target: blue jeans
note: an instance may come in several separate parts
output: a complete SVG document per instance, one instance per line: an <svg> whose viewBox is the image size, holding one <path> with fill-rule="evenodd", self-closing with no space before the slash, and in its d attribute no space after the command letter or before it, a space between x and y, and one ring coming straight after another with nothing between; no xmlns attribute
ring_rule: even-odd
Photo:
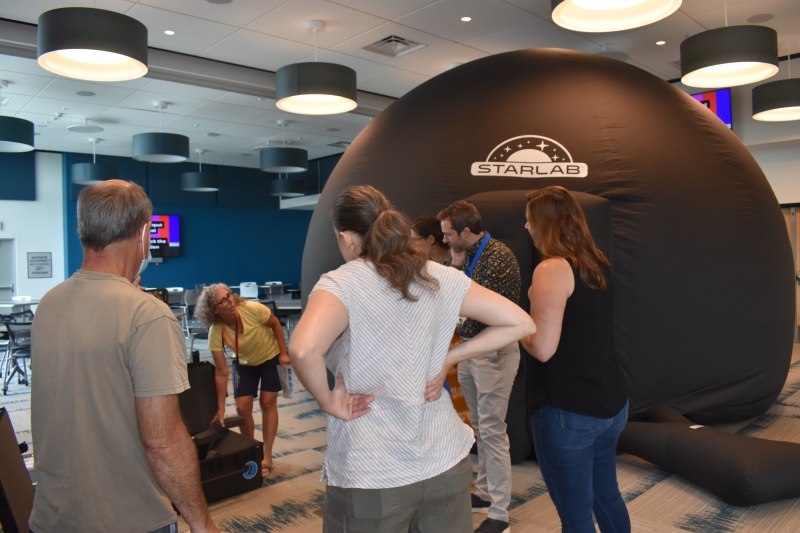
<svg viewBox="0 0 800 533"><path fill-rule="evenodd" d="M612 418L604 419L581 415L550 406L540 407L532 416L532 426L536 456L549 493L561 520L563 533L596 533L592 518L593 511L601 533L629 533L631 529L630 517L618 487L616 472L616 447L619 436L627 420L628 404Z"/></svg>

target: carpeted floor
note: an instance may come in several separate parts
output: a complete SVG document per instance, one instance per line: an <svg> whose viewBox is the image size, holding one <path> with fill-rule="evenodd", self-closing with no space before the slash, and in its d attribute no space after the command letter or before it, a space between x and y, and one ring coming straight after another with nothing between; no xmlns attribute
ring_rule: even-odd
<svg viewBox="0 0 800 533"><path fill-rule="evenodd" d="M279 399L279 430L275 445L275 470L259 489L212 505L211 512L220 529L232 533L279 532L298 533L322 531L322 522L320 513L324 497L324 484L318 481L326 447L326 418L308 393L302 390L292 399ZM618 460L619 483L631 515L634 532L649 533L685 532L700 533L743 532L800 532L800 498L747 508L730 506L705 491L630 455L619 455ZM512 503L510 510L513 533L554 533L561 530L558 518L535 462L528 461L513 467ZM795 345L791 369L783 392L768 412L755 419L725 426L720 429L753 436L800 443L800 345ZM9 410L19 441L31 441L29 388L14 384L1 402ZM211 359L204 343L196 341L195 348L200 348L204 359ZM256 437L260 439L260 412L256 411ZM228 413L235 414L232 395L227 405ZM474 518L476 527L486 515L475 514ZM180 531L188 531L186 524L181 522Z"/></svg>

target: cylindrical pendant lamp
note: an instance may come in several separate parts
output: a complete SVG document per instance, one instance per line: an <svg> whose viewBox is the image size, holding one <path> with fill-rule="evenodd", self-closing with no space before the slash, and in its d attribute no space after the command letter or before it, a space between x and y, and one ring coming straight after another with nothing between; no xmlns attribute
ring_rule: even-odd
<svg viewBox="0 0 800 533"><path fill-rule="evenodd" d="M176 163L186 161L189 157L189 138L183 135L158 132L151 132L133 135L132 158L138 161L157 163Z"/></svg>
<svg viewBox="0 0 800 533"><path fill-rule="evenodd" d="M273 179L270 184L272 196L295 197L303 196L305 193L305 181L297 179Z"/></svg>
<svg viewBox="0 0 800 533"><path fill-rule="evenodd" d="M551 0L552 12L552 19L558 25L570 30L582 32L611 32L631 29L647 25L666 18L680 8L682 0Z"/></svg>
<svg viewBox="0 0 800 533"><path fill-rule="evenodd" d="M41 67L53 73L67 77L85 80L110 82L136 79L145 75L148 70L147 28L137 20L122 14L106 10L91 8L70 7L50 10L39 16L38 23L38 62Z"/></svg>
<svg viewBox="0 0 800 533"><path fill-rule="evenodd" d="M289 173L300 172L308 170L308 152L304 149L288 147L271 147L260 150L260 168L262 171L276 173Z"/></svg>
<svg viewBox="0 0 800 533"><path fill-rule="evenodd" d="M93 163L76 163L71 166L71 182L78 185L91 185L100 183L107 180L117 178L117 169L113 165Z"/></svg>
<svg viewBox="0 0 800 533"><path fill-rule="evenodd" d="M27 152L34 149L34 127L33 123L19 118L7 116L0 116L0 152L11 153Z"/></svg>
<svg viewBox="0 0 800 533"><path fill-rule="evenodd" d="M214 192L219 190L219 179L218 174L209 172L188 172L181 174L181 187L183 191L200 192Z"/></svg>
<svg viewBox="0 0 800 533"><path fill-rule="evenodd" d="M768 83L755 87L752 92L753 116L754 120L774 122L800 120L800 78L793 78Z"/></svg>
<svg viewBox="0 0 800 533"><path fill-rule="evenodd" d="M691 87L709 88L737 86L761 81L778 73L778 53L777 32L772 28L753 25L725 27L709 30L690 37L683 41L680 46L682 82Z"/></svg>
<svg viewBox="0 0 800 533"><path fill-rule="evenodd" d="M319 62L308 62L287 65L278 69L276 73L276 104L278 108L288 112L311 115L324 115L349 112L357 107L357 97L356 74L354 70L343 65Z"/></svg>

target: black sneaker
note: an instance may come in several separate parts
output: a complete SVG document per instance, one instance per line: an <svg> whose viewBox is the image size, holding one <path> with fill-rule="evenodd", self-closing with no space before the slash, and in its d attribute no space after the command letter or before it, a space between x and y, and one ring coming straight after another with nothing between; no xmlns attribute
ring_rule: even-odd
<svg viewBox="0 0 800 533"><path fill-rule="evenodd" d="M510 526L508 522L506 522L490 518L486 518L477 529L476 528L474 533L510 533Z"/></svg>
<svg viewBox="0 0 800 533"><path fill-rule="evenodd" d="M471 494L472 512L475 513L482 513L487 514L491 505L491 502L483 500L473 493Z"/></svg>

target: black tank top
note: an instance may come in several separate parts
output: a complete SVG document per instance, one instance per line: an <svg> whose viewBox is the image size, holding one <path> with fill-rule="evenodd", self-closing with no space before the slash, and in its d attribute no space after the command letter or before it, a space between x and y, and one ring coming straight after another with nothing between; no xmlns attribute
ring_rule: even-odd
<svg viewBox="0 0 800 533"><path fill-rule="evenodd" d="M604 291L588 288L581 279L579 270L568 260L573 271L575 286L573 293L567 300L559 343L556 352L548 362L543 363L533 358L529 359L528 378L528 401L530 410L549 405L579 414L601 418L611 418L624 407L628 396L628 388L620 366L614 343L613 328L613 286L609 268L604 269L607 286Z"/></svg>

